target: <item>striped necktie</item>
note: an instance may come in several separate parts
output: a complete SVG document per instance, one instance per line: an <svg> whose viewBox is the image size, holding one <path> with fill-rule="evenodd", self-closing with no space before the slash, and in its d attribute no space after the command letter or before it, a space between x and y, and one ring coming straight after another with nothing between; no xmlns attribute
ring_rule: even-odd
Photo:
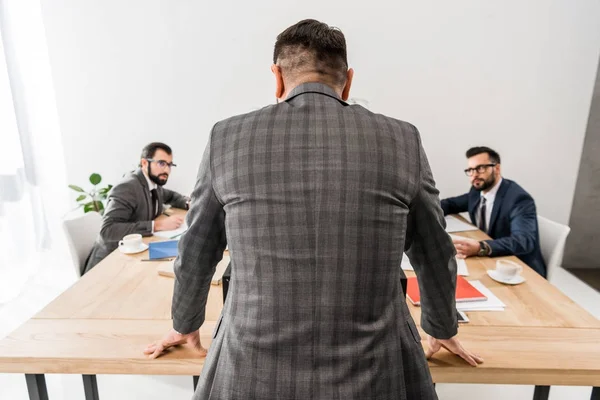
<svg viewBox="0 0 600 400"><path fill-rule="evenodd" d="M481 197L480 215L478 228L482 231L487 233L486 218L486 201L487 201L485 197Z"/></svg>

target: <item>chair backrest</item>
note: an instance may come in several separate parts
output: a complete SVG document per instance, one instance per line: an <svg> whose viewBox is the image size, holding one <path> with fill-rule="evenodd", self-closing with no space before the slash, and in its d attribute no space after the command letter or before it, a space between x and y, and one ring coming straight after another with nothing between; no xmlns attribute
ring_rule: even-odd
<svg viewBox="0 0 600 400"><path fill-rule="evenodd" d="M563 258L566 240L570 232L570 227L553 221L539 215L538 216L538 220L541 252L547 267L547 279L550 280L551 276L557 268L561 266Z"/></svg>
<svg viewBox="0 0 600 400"><path fill-rule="evenodd" d="M86 260L94 245L97 236L101 230L102 216L96 212L88 212L81 216L71 219L63 221L63 227L65 231L70 250L77 276L80 277Z"/></svg>

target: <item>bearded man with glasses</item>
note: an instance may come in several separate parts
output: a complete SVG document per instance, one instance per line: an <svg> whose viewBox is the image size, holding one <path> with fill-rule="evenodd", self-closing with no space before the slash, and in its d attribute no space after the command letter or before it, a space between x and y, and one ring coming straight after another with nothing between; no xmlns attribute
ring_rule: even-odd
<svg viewBox="0 0 600 400"><path fill-rule="evenodd" d="M466 152L468 168L464 170L472 186L469 192L460 196L442 200L441 205L445 215L459 213L468 211L473 224L490 236L492 240L480 241L464 238L453 239L459 257L464 258L472 256L488 256L493 257L515 255L542 276L546 277L546 266L541 253L536 208L533 198L515 182L502 178L500 154L487 147L473 147Z"/></svg>
<svg viewBox="0 0 600 400"><path fill-rule="evenodd" d="M184 222L183 217L163 215L163 204L169 204L176 208L189 209L189 198L163 187L167 183L169 175L174 167L172 151L170 147L164 143L154 142L145 146L142 152L138 169L126 175L124 179L111 190L103 220L101 230L93 249L87 260L83 274L88 271L118 247L118 243L125 235L138 233L144 236L151 236L154 232L178 229Z"/></svg>

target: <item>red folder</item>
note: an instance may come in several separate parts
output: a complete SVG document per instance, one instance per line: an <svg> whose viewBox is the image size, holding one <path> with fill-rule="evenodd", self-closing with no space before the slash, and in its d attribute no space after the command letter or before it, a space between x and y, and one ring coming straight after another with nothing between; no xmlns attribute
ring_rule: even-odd
<svg viewBox="0 0 600 400"><path fill-rule="evenodd" d="M479 290L474 287L465 279L461 276L457 276L456 293L456 301L461 302L478 301L487 299ZM409 277L407 280L407 296L413 305L420 305L420 296L418 284L416 277Z"/></svg>

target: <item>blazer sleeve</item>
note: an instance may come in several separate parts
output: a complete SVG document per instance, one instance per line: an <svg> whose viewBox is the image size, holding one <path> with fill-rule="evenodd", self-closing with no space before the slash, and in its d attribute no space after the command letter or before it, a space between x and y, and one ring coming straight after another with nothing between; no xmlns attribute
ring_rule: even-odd
<svg viewBox="0 0 600 400"><path fill-rule="evenodd" d="M448 198L441 201L441 207L445 216L451 214L457 214L468 211L468 200L469 194L467 193L460 196Z"/></svg>
<svg viewBox="0 0 600 400"><path fill-rule="evenodd" d="M188 197L182 195L174 191L168 190L170 189L163 188L163 200L165 204L169 204L174 207L182 209L187 209Z"/></svg>
<svg viewBox="0 0 600 400"><path fill-rule="evenodd" d="M128 185L117 185L112 189L106 209L103 218L100 234L101 240L109 245L114 245L126 235L136 233L146 236L152 235L152 221L136 221L136 210L137 198L134 190Z"/></svg>
<svg viewBox="0 0 600 400"><path fill-rule="evenodd" d="M510 236L486 241L489 245L492 251L490 256L495 256L520 255L530 253L534 250L537 238L537 214L534 199L527 195L521 195L518 199L510 212Z"/></svg>
<svg viewBox="0 0 600 400"><path fill-rule="evenodd" d="M179 244L179 254L174 264L175 280L172 307L173 328L180 333L185 334L192 332L200 328L205 319L205 309L211 282L217 263L221 260L226 246L225 223L225 212L213 189L210 156L210 139L201 163L186 222L189 228L183 235Z"/></svg>
<svg viewBox="0 0 600 400"><path fill-rule="evenodd" d="M419 138L420 168L420 183L418 191L409 208L407 232L405 248L408 257L416 272L421 298L421 325L424 331L433 337L439 339L447 339L456 335L458 326L455 303L455 293L457 266L455 257L456 251L450 237L445 230L446 225L439 199L439 192L436 187L428 161Z"/></svg>

